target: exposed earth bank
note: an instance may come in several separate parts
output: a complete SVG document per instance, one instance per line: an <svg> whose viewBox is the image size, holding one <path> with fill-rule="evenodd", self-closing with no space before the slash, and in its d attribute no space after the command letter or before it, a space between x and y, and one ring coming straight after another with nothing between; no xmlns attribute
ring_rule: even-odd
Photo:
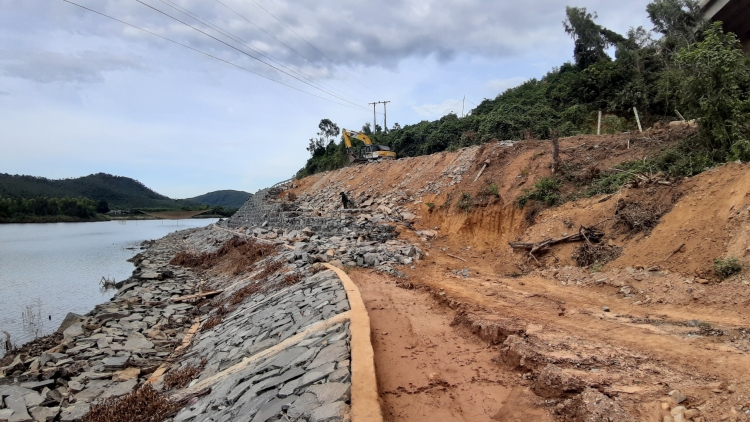
<svg viewBox="0 0 750 422"><path fill-rule="evenodd" d="M590 136L561 139L563 194L570 201L555 207L517 206L516 199L543 177L552 177L550 142L496 143L457 151L353 167L298 180L292 192L324 216L340 205L339 192L344 190L365 219L393 221L400 239L408 240L425 252L423 259L400 269L405 278L358 268L350 274L361 289L371 315L380 391L387 421L426 420L437 414L440 420L496 420L677 421L750 420L749 329L750 276L747 271L750 254L750 165L733 162L685 180L645 173L615 193L575 199L576 184L588 173L604 172L622 162L648 158L686 136L676 129L659 129L640 135ZM603 234L599 243L582 248L588 241L561 243L532 255L526 250L510 248L509 242L538 242L576 235L583 226ZM746 269L725 278L714 260L734 258Z"/></svg>

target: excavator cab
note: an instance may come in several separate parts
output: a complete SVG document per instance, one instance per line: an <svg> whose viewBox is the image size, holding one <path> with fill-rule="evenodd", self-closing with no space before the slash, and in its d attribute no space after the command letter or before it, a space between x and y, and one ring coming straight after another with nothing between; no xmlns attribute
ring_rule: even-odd
<svg viewBox="0 0 750 422"><path fill-rule="evenodd" d="M356 132L343 129L342 132L347 149L347 153L349 157L350 162L355 163L363 163L373 161L380 159L394 159L398 156L388 146L382 145L374 145L368 135L361 132ZM351 138L357 139L363 142L365 145L360 148L354 148L352 142Z"/></svg>

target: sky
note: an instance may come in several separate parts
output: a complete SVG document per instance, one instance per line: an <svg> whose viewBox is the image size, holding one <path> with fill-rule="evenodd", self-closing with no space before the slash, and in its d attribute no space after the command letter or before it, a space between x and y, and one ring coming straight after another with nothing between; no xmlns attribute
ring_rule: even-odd
<svg viewBox="0 0 750 422"><path fill-rule="evenodd" d="M598 14L597 23L624 34L632 26L650 27L645 10L648 0L618 2L603 0L421 0L69 0L134 26L128 26L62 0L0 0L0 173L26 174L54 179L77 177L99 172L131 177L167 196L183 199L219 189L257 190L293 176L310 156L306 148L321 119L328 118L343 128L356 129L373 120L372 102L387 101L388 127L436 119L452 111L461 116L482 101L572 60L573 40L562 30L566 5L584 7ZM383 114L377 114L377 124L383 125Z"/></svg>

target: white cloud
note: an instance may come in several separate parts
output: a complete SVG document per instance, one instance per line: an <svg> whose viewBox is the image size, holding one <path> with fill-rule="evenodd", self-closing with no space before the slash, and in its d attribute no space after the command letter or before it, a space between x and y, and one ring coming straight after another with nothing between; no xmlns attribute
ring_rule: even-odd
<svg viewBox="0 0 750 422"><path fill-rule="evenodd" d="M87 83L104 81L103 73L108 72L135 69L143 67L138 58L130 56L120 56L107 53L92 51L86 51L76 54L64 54L48 51L37 51L3 50L0 54L0 74L10 77L25 79L41 83L66 82L74 82Z"/></svg>
<svg viewBox="0 0 750 422"><path fill-rule="evenodd" d="M518 86L525 82L529 78L523 77L511 77L513 78L501 79L497 79L489 81L485 86L490 91L498 94L502 93L511 88L517 87Z"/></svg>

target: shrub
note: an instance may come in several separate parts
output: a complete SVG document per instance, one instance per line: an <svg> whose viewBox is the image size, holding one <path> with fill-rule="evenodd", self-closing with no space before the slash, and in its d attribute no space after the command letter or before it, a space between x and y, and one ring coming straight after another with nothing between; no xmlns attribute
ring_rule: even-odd
<svg viewBox="0 0 750 422"><path fill-rule="evenodd" d="M739 261L736 257L730 257L726 259L722 259L718 258L714 260L714 271L716 275L723 279L729 278L729 277L742 271L743 267Z"/></svg>
<svg viewBox="0 0 750 422"><path fill-rule="evenodd" d="M720 151L727 157L735 144L746 140L750 118L747 113L748 89L750 82L750 59L743 53L740 42L735 34L723 32L722 22L715 22L703 34L702 40L695 45L681 49L676 56L676 62L685 72L680 94L686 112L700 117L700 139L709 149Z"/></svg>
<svg viewBox="0 0 750 422"><path fill-rule="evenodd" d="M543 203L549 206L553 206L562 202L562 198L559 192L561 184L558 180L551 178L544 177L534 184L534 189L525 191L525 193L517 198L517 205L519 208L523 208L529 200L535 200Z"/></svg>
<svg viewBox="0 0 750 422"><path fill-rule="evenodd" d="M464 211L469 211L472 207L473 204L471 195L467 192L462 192L461 198L457 204L458 208Z"/></svg>
<svg viewBox="0 0 750 422"><path fill-rule="evenodd" d="M492 183L486 187L484 192L485 194L495 196L496 198L500 198L499 189L498 185L496 183Z"/></svg>

